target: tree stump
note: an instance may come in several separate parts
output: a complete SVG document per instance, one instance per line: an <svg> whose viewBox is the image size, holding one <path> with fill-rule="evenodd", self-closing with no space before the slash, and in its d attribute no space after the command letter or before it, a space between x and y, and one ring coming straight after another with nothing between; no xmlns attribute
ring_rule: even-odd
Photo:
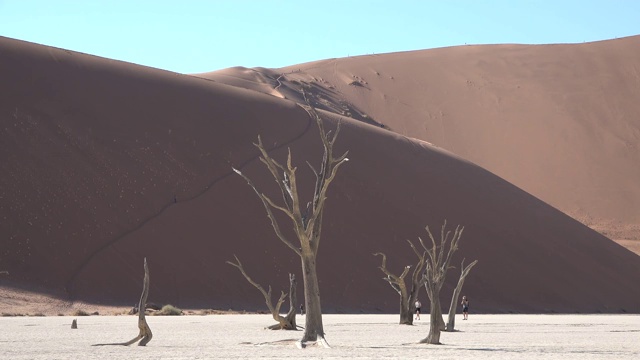
<svg viewBox="0 0 640 360"><path fill-rule="evenodd" d="M152 338L152 333L146 321L145 314L145 308L148 296L149 288L149 272L146 258L144 258L144 268L145 272L143 284L143 291L139 303L138 322L138 326L140 331L138 336L127 342L122 343L118 343L96 344L92 346L118 345L127 346L139 341L138 346L145 346Z"/></svg>

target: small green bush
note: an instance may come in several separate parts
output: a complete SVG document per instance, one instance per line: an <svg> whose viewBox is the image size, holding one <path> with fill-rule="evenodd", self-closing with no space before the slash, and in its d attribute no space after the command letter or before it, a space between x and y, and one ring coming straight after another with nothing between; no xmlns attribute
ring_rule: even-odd
<svg viewBox="0 0 640 360"><path fill-rule="evenodd" d="M168 304L168 305L163 306L161 310L155 314L158 315L170 315L168 316L177 315L182 315L182 310L173 306L173 305Z"/></svg>
<svg viewBox="0 0 640 360"><path fill-rule="evenodd" d="M89 316L90 314L85 311L81 309L77 309L72 315L73 316Z"/></svg>

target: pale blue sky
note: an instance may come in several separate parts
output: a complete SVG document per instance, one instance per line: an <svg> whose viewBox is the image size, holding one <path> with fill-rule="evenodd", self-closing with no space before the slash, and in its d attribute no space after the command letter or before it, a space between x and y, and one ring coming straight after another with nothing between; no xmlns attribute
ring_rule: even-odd
<svg viewBox="0 0 640 360"><path fill-rule="evenodd" d="M205 72L238 65L249 67L279 67L328 58L412 50L467 44L508 43L570 43L601 40L640 34L640 1L630 0L539 0L469 0L465 1L355 0L234 0L185 1L139 0L86 1L78 0L0 0L0 35L184 73Z"/></svg>

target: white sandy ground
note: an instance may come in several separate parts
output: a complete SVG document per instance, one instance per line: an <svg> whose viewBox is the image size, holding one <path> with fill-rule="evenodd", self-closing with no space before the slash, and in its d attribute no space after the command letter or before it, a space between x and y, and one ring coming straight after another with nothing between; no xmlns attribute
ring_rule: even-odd
<svg viewBox="0 0 640 360"><path fill-rule="evenodd" d="M442 334L441 339L444 345L417 344L428 333L428 314L414 326L397 325L398 315L323 315L326 337L332 349L314 347L301 350L294 346L293 341L301 336L302 332L264 330L264 326L272 325L270 315L210 315L206 316L148 317L148 322L154 334L152 341L145 347L133 346L129 347L113 346L93 347L92 344L127 341L137 335L137 316L104 316L78 317L78 330L70 329L73 316L0 318L0 359L258 359L302 358L345 359L349 358L366 359L395 358L482 359L640 359L640 315L471 315L467 322L456 317L459 332ZM304 321L300 316L298 320L303 326Z"/></svg>

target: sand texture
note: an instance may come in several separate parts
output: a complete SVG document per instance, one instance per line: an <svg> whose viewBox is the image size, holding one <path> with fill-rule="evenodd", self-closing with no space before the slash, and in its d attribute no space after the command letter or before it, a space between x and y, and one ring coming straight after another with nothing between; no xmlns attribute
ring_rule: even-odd
<svg viewBox="0 0 640 360"><path fill-rule="evenodd" d="M263 299L227 261L236 254L256 281L277 291L287 288L289 271L300 275L300 260L275 237L260 201L232 167L250 176L258 187L275 198L280 197L253 144L260 134L271 155L283 162L290 147L304 202L309 200L313 176L305 161L317 164L321 155L317 127L301 106L301 87L310 94L329 129L343 123L335 151L351 153L329 191L318 265L323 310L327 312L396 312L398 296L383 279L373 252L386 252L390 270L399 272L415 259L405 240L426 236L424 225L437 230L444 221L465 226L460 249L453 262L480 260L466 281L464 293L471 297L474 311L488 313L640 313L640 257L607 237L605 229L619 229L614 238L632 238L640 216L639 123L639 36L607 42L575 45L524 46L508 45L461 47L321 61L282 69L233 68L205 74L185 75L0 37L0 269L11 273L0 278L0 286L13 291L31 291L56 298L66 304L83 303L130 306L136 303L141 289L143 256L149 260L152 302L187 308L251 310L265 309ZM443 291L443 304L447 304L458 270L453 269ZM604 236L584 224L605 227ZM11 301L4 299L2 311L11 311ZM285 224L285 236L293 236Z"/></svg>
<svg viewBox="0 0 640 360"><path fill-rule="evenodd" d="M0 357L7 359L111 359L115 358L142 359L154 358L171 359L221 358L226 359L320 358L325 359L421 359L425 358L456 359L634 359L640 356L640 344L637 340L639 329L637 316L599 315L471 315L468 321L460 321L458 332L441 334L442 345L427 345L417 343L428 334L428 321L418 321L415 326L396 325L397 315L324 315L326 337L332 349L312 347L302 350L295 347L294 342L303 332L264 330L272 321L267 315L218 315L220 316L152 317L147 319L154 335L152 341L145 347L132 347L115 346L92 347L91 344L129 340L137 334L136 318L130 316L86 317L77 318L78 330L70 329L72 317L22 318L1 318L0 325L5 330L0 333Z"/></svg>

